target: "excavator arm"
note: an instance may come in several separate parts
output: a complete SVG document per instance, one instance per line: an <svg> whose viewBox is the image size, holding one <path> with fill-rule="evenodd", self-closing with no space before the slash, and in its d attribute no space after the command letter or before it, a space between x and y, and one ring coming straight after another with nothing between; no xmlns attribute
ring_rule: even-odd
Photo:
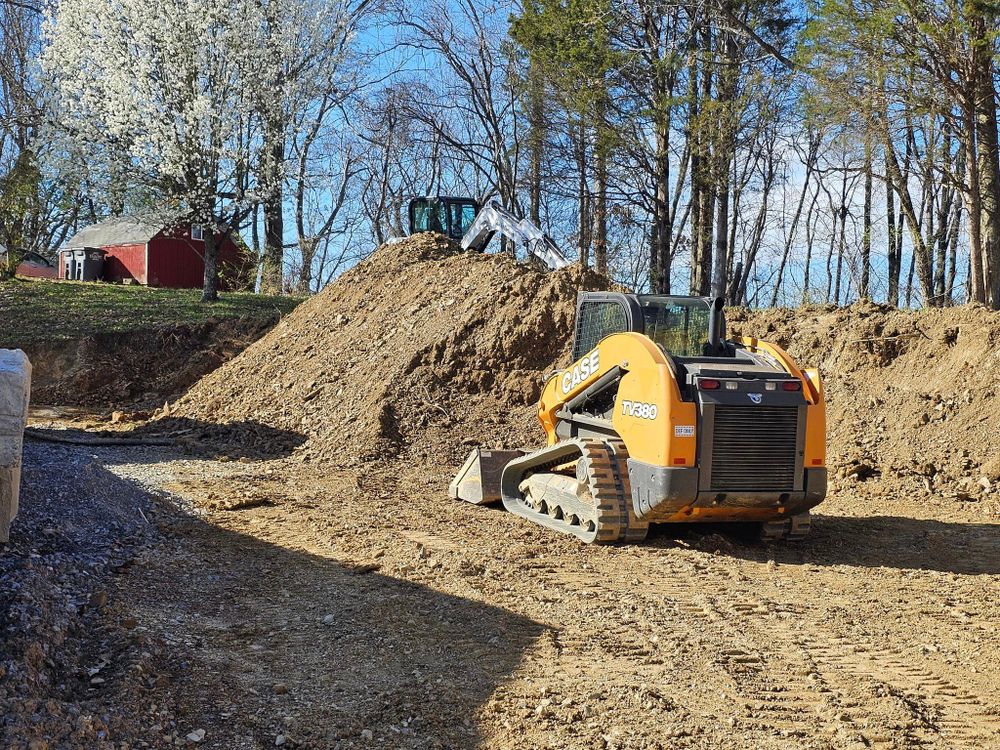
<svg viewBox="0 0 1000 750"><path fill-rule="evenodd" d="M519 219L495 201L490 201L478 213L475 219L461 240L463 250L483 251L496 233L501 234L516 243L525 246L528 252L537 257L551 269L556 270L569 265L569 261L547 235L533 223L527 219Z"/></svg>

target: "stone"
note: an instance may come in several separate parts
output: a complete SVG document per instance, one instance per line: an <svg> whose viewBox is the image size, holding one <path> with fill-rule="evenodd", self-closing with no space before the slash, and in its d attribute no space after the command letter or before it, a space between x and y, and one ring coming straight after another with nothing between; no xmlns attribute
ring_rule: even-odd
<svg viewBox="0 0 1000 750"><path fill-rule="evenodd" d="M0 544L9 541L9 528L18 511L24 429L27 421L31 379L31 365L26 355L20 350L0 349Z"/></svg>
<svg viewBox="0 0 1000 750"><path fill-rule="evenodd" d="M103 607L107 604L108 598L106 591L96 591L91 594L88 600L88 607L95 609L99 609Z"/></svg>
<svg viewBox="0 0 1000 750"><path fill-rule="evenodd" d="M198 728L194 730L186 736L187 740L194 743L199 743L203 741L206 735L206 730Z"/></svg>

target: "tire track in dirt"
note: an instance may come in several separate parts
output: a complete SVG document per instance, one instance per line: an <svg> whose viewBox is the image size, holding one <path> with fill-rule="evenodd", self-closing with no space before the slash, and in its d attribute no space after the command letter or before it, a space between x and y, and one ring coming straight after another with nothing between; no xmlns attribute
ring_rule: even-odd
<svg viewBox="0 0 1000 750"><path fill-rule="evenodd" d="M551 585L573 589L587 585L616 597L642 598L662 602L664 611L677 616L647 618L648 627L673 635L682 630L688 638L712 634L699 648L715 652L712 662L729 679L722 682L716 674L710 679L746 711L741 720L751 727L790 737L830 733L841 747L943 747L974 750L990 746L1000 734L1000 718L991 714L983 699L931 668L911 665L901 650L872 642L864 636L832 632L829 624L811 621L808 610L738 589L730 568L658 560L659 574L638 579L622 574L620 564L609 564L604 577L599 568L584 576L580 572L549 567L540 571ZM637 660L649 659L650 651L636 644L633 629L617 627L608 630L601 648L604 657L614 654L634 673ZM586 634L559 634L563 642L586 643ZM868 689L873 684L888 688L874 693ZM788 627L773 627L769 620L787 623ZM886 726L889 715L896 718L895 726Z"/></svg>
<svg viewBox="0 0 1000 750"><path fill-rule="evenodd" d="M729 616L722 603L729 594L710 584L704 571L684 569L671 561L665 561L668 575L622 580L622 576L602 578L600 586L613 599L624 597L637 599L654 606L645 608L641 626L657 639L651 642L682 640L695 645L704 662L704 669L696 675L706 691L719 691L726 703L738 709L738 721L734 720L731 726L785 737L799 737L818 733L824 728L820 710L834 708L830 697L806 679L807 671L804 661L783 653L768 653L768 635L748 626L748 619L754 615L771 614L761 602L739 601L737 617ZM610 654L623 660L623 671L635 672L637 658L655 664L648 656L656 651L636 645L636 624L624 623L606 631L608 638L601 646L602 660ZM551 583L572 588L593 583L602 576L584 577L576 571L553 570L546 575ZM713 700L691 709L710 715L718 710L719 702L717 694Z"/></svg>
<svg viewBox="0 0 1000 750"><path fill-rule="evenodd" d="M770 631L764 635L781 648L785 659L810 665L817 682L838 697L833 703L842 707L850 725L862 725L859 733L867 745L890 745L900 737L908 748L938 743L937 732L949 747L977 750L987 747L1000 736L1000 717L989 712L982 698L956 684L932 668L913 665L899 648L883 643L873 643L862 635L831 632L828 625L797 618L798 633L793 636L786 630ZM889 686L894 701L904 695L913 720L897 731L871 730L878 725L878 715L869 715L853 696L864 679ZM729 602L729 614L736 615L742 627L759 633L759 620L753 616L774 612L779 605L764 597L714 586L718 600L723 599Z"/></svg>
<svg viewBox="0 0 1000 750"><path fill-rule="evenodd" d="M915 696L932 706L941 717L933 720L934 726L951 747L978 750L998 741L1000 734L1000 717L989 712L982 698L963 688L931 669L912 664L900 650L890 645L880 644L867 644L838 635L825 639L805 639L803 645L823 667L848 671L854 675L886 683L908 695Z"/></svg>

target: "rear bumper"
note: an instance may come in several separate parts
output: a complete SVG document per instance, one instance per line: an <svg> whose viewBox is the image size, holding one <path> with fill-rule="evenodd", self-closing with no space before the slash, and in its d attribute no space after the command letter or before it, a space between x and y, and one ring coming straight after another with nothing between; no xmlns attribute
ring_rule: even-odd
<svg viewBox="0 0 1000 750"><path fill-rule="evenodd" d="M708 515L718 518L725 517L730 510L733 518L767 518L805 512L825 499L827 487L827 468L804 468L803 489L798 491L699 491L699 470L695 467L661 467L629 458L628 463L634 510L639 516L650 520L671 521L694 520L701 515L696 509L712 510Z"/></svg>

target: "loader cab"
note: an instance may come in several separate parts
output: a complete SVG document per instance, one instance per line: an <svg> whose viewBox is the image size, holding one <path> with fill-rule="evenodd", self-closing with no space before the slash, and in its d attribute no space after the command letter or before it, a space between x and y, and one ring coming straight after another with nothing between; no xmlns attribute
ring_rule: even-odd
<svg viewBox="0 0 1000 750"><path fill-rule="evenodd" d="M573 353L574 362L595 347L602 339L611 334L630 331L645 334L674 358L724 357L729 354L725 341L725 320L722 298L622 294L618 293L581 293L578 297Z"/></svg>
<svg viewBox="0 0 1000 750"><path fill-rule="evenodd" d="M480 208L478 202L468 197L437 196L413 198L409 203L408 213L409 225L409 234L432 231L442 233L455 240L461 240L473 223Z"/></svg>

